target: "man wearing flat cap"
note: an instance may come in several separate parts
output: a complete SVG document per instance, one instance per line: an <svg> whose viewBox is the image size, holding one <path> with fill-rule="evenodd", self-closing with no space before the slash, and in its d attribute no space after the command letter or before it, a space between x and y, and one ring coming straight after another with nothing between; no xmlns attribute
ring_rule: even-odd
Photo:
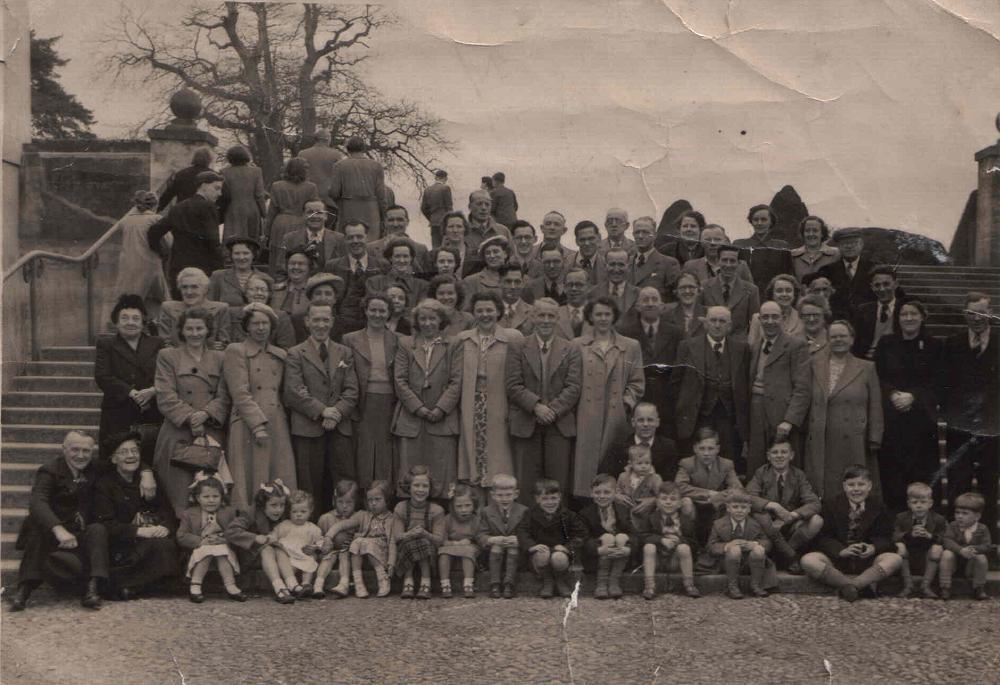
<svg viewBox="0 0 1000 685"><path fill-rule="evenodd" d="M181 299L175 284L177 274L186 267L200 268L206 275L224 267L219 231L219 220L216 204L222 189L223 177L214 171L208 170L197 174L198 189L193 196L172 206L166 216L151 226L147 235L147 242L152 250L159 252L162 238L168 233L172 234L173 242L170 252L168 281L171 285L173 299Z"/></svg>
<svg viewBox="0 0 1000 685"><path fill-rule="evenodd" d="M338 307L338 303L342 301L346 290L346 285L343 278L333 274L321 272L313 275L307 280L305 288L305 295L310 304L324 304L329 305L334 313L334 319L329 335L330 339L338 343L343 332L336 323L336 314ZM308 306L306 310L295 314L291 317L297 343L301 343L310 335L306 324L308 313Z"/></svg>

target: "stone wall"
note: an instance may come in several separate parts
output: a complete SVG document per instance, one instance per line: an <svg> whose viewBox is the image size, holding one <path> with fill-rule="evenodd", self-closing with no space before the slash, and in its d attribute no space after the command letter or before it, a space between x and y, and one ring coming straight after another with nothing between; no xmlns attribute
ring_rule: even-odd
<svg viewBox="0 0 1000 685"><path fill-rule="evenodd" d="M148 189L150 173L149 141L73 140L55 141L35 141L25 147L23 155L19 235L22 241L85 241L89 246L129 209L132 196L136 190Z"/></svg>

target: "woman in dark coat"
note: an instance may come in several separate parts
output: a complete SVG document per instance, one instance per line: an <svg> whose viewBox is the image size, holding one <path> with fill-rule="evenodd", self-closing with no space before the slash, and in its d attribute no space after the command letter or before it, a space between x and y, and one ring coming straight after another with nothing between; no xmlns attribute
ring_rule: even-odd
<svg viewBox="0 0 1000 685"><path fill-rule="evenodd" d="M908 484L915 481L930 483L938 466L937 445L937 395L935 391L935 376L940 365L942 350L941 342L925 332L926 309L920 301L904 300L899 306L899 333L881 337L875 351L876 368L881 385L885 430L880 460L883 497L888 507L897 512L906 509L906 489Z"/></svg>
<svg viewBox="0 0 1000 685"><path fill-rule="evenodd" d="M177 570L177 551L174 535L177 524L162 487L157 487L154 495L147 498L140 493L139 460L139 444L142 436L136 432L126 432L111 436L105 443L111 450L112 470L104 474L96 484L94 499L94 513L96 521L104 525L108 535L112 592L124 600L133 598L145 588L157 581L172 577Z"/></svg>
<svg viewBox="0 0 1000 685"><path fill-rule="evenodd" d="M227 149L226 158L230 165L221 171L224 180L220 204L224 222L224 230L223 237L227 239L236 236L259 239L261 220L266 212L264 183L261 168L250 165L251 158L249 151L243 146L237 145Z"/></svg>
<svg viewBox="0 0 1000 685"><path fill-rule="evenodd" d="M144 465L151 466L158 432L163 419L157 407L154 380L157 354L164 344L161 338L145 334L147 315L142 296L134 294L123 294L112 310L111 319L117 330L116 335L98 338L96 346L95 381L103 393L99 432L102 445L101 456L107 460L112 451L103 442L110 436L136 429L141 435L141 456Z"/></svg>

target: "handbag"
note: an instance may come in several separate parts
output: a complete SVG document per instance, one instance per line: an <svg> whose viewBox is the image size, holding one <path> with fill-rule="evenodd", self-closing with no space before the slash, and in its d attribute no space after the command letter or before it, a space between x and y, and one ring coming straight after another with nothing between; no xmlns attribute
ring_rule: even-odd
<svg viewBox="0 0 1000 685"><path fill-rule="evenodd" d="M170 460L171 465L194 472L201 471L217 471L223 457L223 451L220 446L210 444L206 437L197 437L191 442L181 441L176 445L173 456Z"/></svg>

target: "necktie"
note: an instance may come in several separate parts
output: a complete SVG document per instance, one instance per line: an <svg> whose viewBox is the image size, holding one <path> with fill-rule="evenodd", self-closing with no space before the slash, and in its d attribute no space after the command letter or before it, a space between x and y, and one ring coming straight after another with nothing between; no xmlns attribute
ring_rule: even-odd
<svg viewBox="0 0 1000 685"><path fill-rule="evenodd" d="M666 529L673 528L674 524L674 520L672 515L666 514L663 517L663 527Z"/></svg>
<svg viewBox="0 0 1000 685"><path fill-rule="evenodd" d="M734 531L734 539L743 539L743 525L741 522L736 524L736 527Z"/></svg>
<svg viewBox="0 0 1000 685"><path fill-rule="evenodd" d="M636 261L636 267L642 269L646 261L646 257L645 254L638 254Z"/></svg>
<svg viewBox="0 0 1000 685"><path fill-rule="evenodd" d="M765 356L769 355L773 345L773 341L769 339L765 341L763 348L763 355Z"/></svg>
<svg viewBox="0 0 1000 685"><path fill-rule="evenodd" d="M549 347L549 342L547 341L543 341L541 345L541 352L544 356L548 353Z"/></svg>
<svg viewBox="0 0 1000 685"><path fill-rule="evenodd" d="M647 338L651 339L654 338L655 334L654 328L653 324L648 324L646 328L646 334Z"/></svg>
<svg viewBox="0 0 1000 685"><path fill-rule="evenodd" d="M589 257L582 257L581 262L581 267L584 269L589 271L591 268L591 261Z"/></svg>
<svg viewBox="0 0 1000 685"><path fill-rule="evenodd" d="M850 261L845 261L845 265L847 273L850 279L853 279L855 275L856 265L856 261L852 260Z"/></svg>
<svg viewBox="0 0 1000 685"><path fill-rule="evenodd" d="M640 446L648 449L651 445L649 441L647 440L641 440L639 444Z"/></svg>
<svg viewBox="0 0 1000 685"><path fill-rule="evenodd" d="M977 355L981 353L983 348L982 341L982 335L978 333L974 333L972 340L971 351Z"/></svg>
<svg viewBox="0 0 1000 685"><path fill-rule="evenodd" d="M502 517L504 524L508 524L509 515L509 511L505 509L501 511Z"/></svg>
<svg viewBox="0 0 1000 685"><path fill-rule="evenodd" d="M888 319L888 307L884 304L879 304L879 323L885 323Z"/></svg>
<svg viewBox="0 0 1000 685"><path fill-rule="evenodd" d="M728 303L730 298L731 292L731 286L728 284L723 284L723 297L724 301Z"/></svg>
<svg viewBox="0 0 1000 685"><path fill-rule="evenodd" d="M713 344L713 348L714 352L717 357L720 357L722 352L722 343L720 342L716 342L714 343Z"/></svg>
<svg viewBox="0 0 1000 685"><path fill-rule="evenodd" d="M363 276L364 270L360 261L361 260L356 260L355 263L354 275L359 278Z"/></svg>
<svg viewBox="0 0 1000 685"><path fill-rule="evenodd" d="M319 349L319 356L321 361L325 364L327 361L329 356L327 346L325 342L320 344Z"/></svg>
<svg viewBox="0 0 1000 685"><path fill-rule="evenodd" d="M781 504L784 500L784 476L779 476L777 480L777 501Z"/></svg>
<svg viewBox="0 0 1000 685"><path fill-rule="evenodd" d="M573 308L571 318L574 335L575 337L579 337L582 333L582 325L583 321L581 312L579 308Z"/></svg>

